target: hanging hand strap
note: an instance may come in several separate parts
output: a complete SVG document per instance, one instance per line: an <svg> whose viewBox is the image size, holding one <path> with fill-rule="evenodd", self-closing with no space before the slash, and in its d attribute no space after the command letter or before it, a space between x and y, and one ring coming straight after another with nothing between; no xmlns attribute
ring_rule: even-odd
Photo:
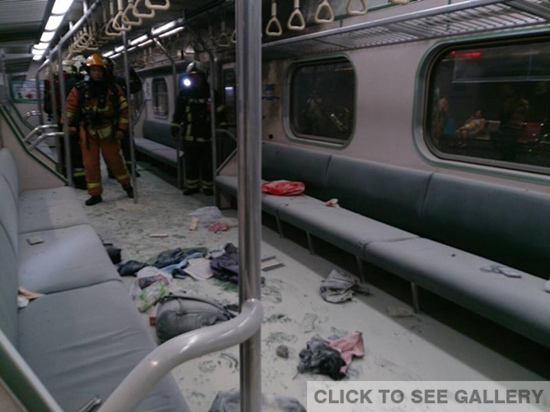
<svg viewBox="0 0 550 412"><path fill-rule="evenodd" d="M318 7L315 16L314 21L317 23L329 23L334 21L334 14L332 9L328 1L329 0L323 0L321 4ZM322 13L328 13L329 18L321 18Z"/></svg>
<svg viewBox="0 0 550 412"><path fill-rule="evenodd" d="M268 22L266 27L265 32L267 36L276 37L281 36L283 32L282 27L277 17L277 5L276 0L272 0L271 18Z"/></svg>
<svg viewBox="0 0 550 412"><path fill-rule="evenodd" d="M168 10L170 7L170 0L165 0L164 4L154 4L149 0L145 0L145 3L146 7L152 10Z"/></svg>
<svg viewBox="0 0 550 412"><path fill-rule="evenodd" d="M157 12L153 9L147 9L151 12L149 13L140 13L138 9L138 5L144 0L136 0L133 9L132 14L133 12L134 17L139 18L145 19L154 18L156 13Z"/></svg>
<svg viewBox="0 0 550 412"><path fill-rule="evenodd" d="M221 25L221 32L217 39L217 43L219 47L230 47L231 43L229 38L226 32L225 21L226 20L222 20Z"/></svg>
<svg viewBox="0 0 550 412"><path fill-rule="evenodd" d="M122 15L122 22L127 25L132 26L138 26L142 25L143 21L141 18L137 17L137 20L132 20L129 16L130 11L135 18L137 16L133 15L134 5L134 0L128 0L128 4Z"/></svg>
<svg viewBox="0 0 550 412"><path fill-rule="evenodd" d="M305 21L303 16L300 10L300 0L294 0L294 10L289 17L287 24L288 29L291 30L299 31L304 29L305 27ZM298 24L297 25L293 24L293 23L294 18L298 20Z"/></svg>
<svg viewBox="0 0 550 412"><path fill-rule="evenodd" d="M365 15L367 12L367 1L365 0L360 0L361 6L362 4L362 9L358 10L353 10L352 7L353 0L349 0L347 6L347 13L350 15Z"/></svg>

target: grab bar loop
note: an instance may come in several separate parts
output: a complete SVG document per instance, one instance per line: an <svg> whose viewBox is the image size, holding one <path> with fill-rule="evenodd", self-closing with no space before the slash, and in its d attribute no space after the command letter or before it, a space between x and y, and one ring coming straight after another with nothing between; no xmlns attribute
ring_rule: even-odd
<svg viewBox="0 0 550 412"><path fill-rule="evenodd" d="M150 13L140 13L138 10L138 5L144 0L136 0L134 4L132 14L133 12L134 17L138 18L147 19L154 18L156 13L157 12L153 9L147 9L150 10Z"/></svg>
<svg viewBox="0 0 550 412"><path fill-rule="evenodd" d="M349 0L347 6L347 13L350 15L364 15L368 12L367 5L367 1L365 0L359 0L362 6L362 9L358 10L353 10L352 7L353 0Z"/></svg>
<svg viewBox="0 0 550 412"><path fill-rule="evenodd" d="M305 21L303 15L300 10L300 0L294 0L294 10L289 17L287 24L288 29L291 30L300 31L304 29L306 25L305 26ZM298 20L298 24L297 25L293 24L293 23L294 18Z"/></svg>
<svg viewBox="0 0 550 412"><path fill-rule="evenodd" d="M315 23L330 23L334 21L334 14L332 9L328 0L323 0L321 4L318 6L314 19ZM322 13L328 13L329 18L321 18Z"/></svg>
<svg viewBox="0 0 550 412"><path fill-rule="evenodd" d="M145 6L151 10L168 10L170 7L170 0L165 0L165 3L163 4L154 4L149 0L145 0Z"/></svg>
<svg viewBox="0 0 550 412"><path fill-rule="evenodd" d="M276 37L281 36L283 32L282 27L277 17L277 5L276 0L273 0L272 3L271 14L271 18L268 22L266 27L265 32L267 36ZM271 26L275 26L273 30L272 30Z"/></svg>
<svg viewBox="0 0 550 412"><path fill-rule="evenodd" d="M128 16L129 13L134 10L134 0L128 0L128 4L126 8L123 13L122 18L123 23L129 26L141 26L143 22L142 18L137 17L137 20L131 20Z"/></svg>
<svg viewBox="0 0 550 412"><path fill-rule="evenodd" d="M118 12L114 18L112 24L113 28L118 31L124 31L128 32L132 30L132 26L125 27L123 22L119 24L124 14L124 8L123 1L125 0L118 0Z"/></svg>
<svg viewBox="0 0 550 412"><path fill-rule="evenodd" d="M231 43L229 38L227 34L226 33L225 20L222 20L221 27L221 32L219 36L218 35L217 43L219 47L226 48L231 46Z"/></svg>

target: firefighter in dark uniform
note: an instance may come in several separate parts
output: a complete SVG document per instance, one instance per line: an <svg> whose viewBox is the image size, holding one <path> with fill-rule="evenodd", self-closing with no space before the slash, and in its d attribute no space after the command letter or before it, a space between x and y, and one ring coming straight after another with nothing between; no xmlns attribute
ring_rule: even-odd
<svg viewBox="0 0 550 412"><path fill-rule="evenodd" d="M186 87L179 93L172 122L172 134L175 140L182 138L185 163L185 184L184 195L191 195L197 193L201 188L205 195L213 195L213 175L211 131L211 104L209 88L206 72L202 63L195 61L186 67L186 72L189 76L190 85ZM223 126L222 118L224 114L224 106L217 106L217 118L219 126Z"/></svg>
<svg viewBox="0 0 550 412"><path fill-rule="evenodd" d="M133 189L130 183L130 177L120 151L120 140L125 137L129 126L128 106L122 89L106 79L106 62L100 54L93 54L85 61L90 76L89 80L78 84L72 89L67 99L67 121L72 132L78 132L82 153L88 193L92 196L84 203L89 207L102 201L102 189L100 167L100 149L108 166L113 172L130 199L134 196Z"/></svg>

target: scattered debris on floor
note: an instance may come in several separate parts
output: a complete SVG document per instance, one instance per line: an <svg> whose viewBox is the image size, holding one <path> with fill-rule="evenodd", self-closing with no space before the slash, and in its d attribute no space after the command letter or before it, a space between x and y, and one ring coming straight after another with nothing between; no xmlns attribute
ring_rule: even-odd
<svg viewBox="0 0 550 412"><path fill-rule="evenodd" d="M414 316L414 312L411 308L396 306L388 306L387 309L389 316L397 318Z"/></svg>
<svg viewBox="0 0 550 412"><path fill-rule="evenodd" d="M289 348L285 345L279 345L276 349L276 355L281 358L286 359L288 359L289 355Z"/></svg>
<svg viewBox="0 0 550 412"><path fill-rule="evenodd" d="M320 291L322 298L326 301L332 303L342 303L352 299L354 292L365 295L369 295L371 290L356 277L350 274L340 272L336 270L332 270L327 278L321 281Z"/></svg>
<svg viewBox="0 0 550 412"><path fill-rule="evenodd" d="M275 395L273 399L269 399L265 396L262 396L262 411L285 412L306 412L306 410L302 404L296 399L291 397L279 395ZM226 392L222 391L218 392L208 412L240 412L240 392L235 390Z"/></svg>
<svg viewBox="0 0 550 412"><path fill-rule="evenodd" d="M335 380L343 379L346 375L347 369L351 362L354 356L359 357L364 357L364 349L362 335L359 331L335 340L323 339L317 336L310 339L307 343L307 348L301 351L299 355L300 359L298 370L301 373L313 373L326 375Z"/></svg>

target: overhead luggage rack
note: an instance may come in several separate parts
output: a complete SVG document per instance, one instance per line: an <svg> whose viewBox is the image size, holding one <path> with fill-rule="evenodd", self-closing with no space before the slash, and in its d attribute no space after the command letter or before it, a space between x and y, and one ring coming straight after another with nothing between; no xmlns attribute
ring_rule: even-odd
<svg viewBox="0 0 550 412"><path fill-rule="evenodd" d="M550 0L471 0L465 2L438 7L329 30L270 42L263 45L264 58L272 59L351 50L422 40L507 29L548 24L550 20Z"/></svg>

